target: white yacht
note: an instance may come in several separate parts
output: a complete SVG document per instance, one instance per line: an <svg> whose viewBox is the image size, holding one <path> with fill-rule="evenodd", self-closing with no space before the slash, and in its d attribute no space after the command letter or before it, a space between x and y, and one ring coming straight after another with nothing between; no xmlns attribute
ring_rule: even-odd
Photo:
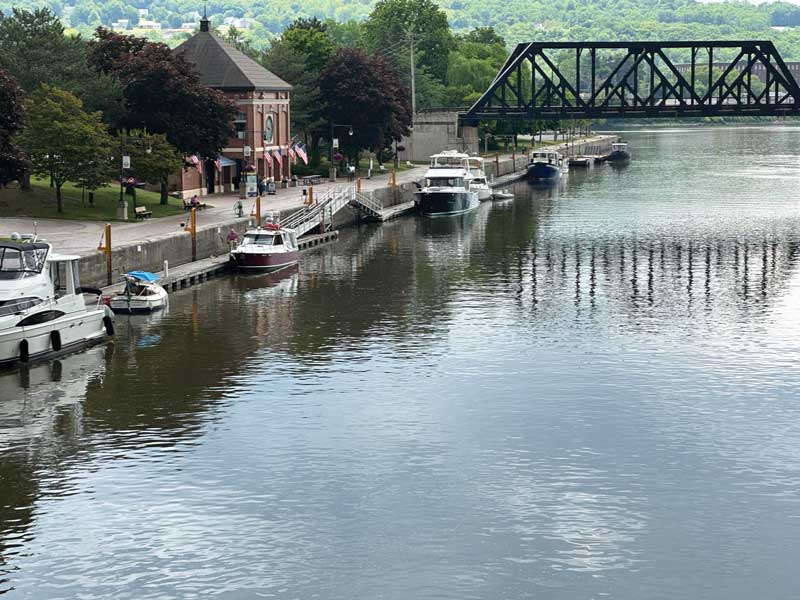
<svg viewBox="0 0 800 600"><path fill-rule="evenodd" d="M96 303L87 306L79 281L79 257L53 254L51 245L31 238L23 239L16 235L17 240L10 242L0 242L0 366L44 358L75 349L83 345L99 341L114 332L113 314L109 307L102 304L99 290L92 290L98 294Z"/></svg>
<svg viewBox="0 0 800 600"><path fill-rule="evenodd" d="M492 191L488 183L484 169L484 159L478 155L468 156L468 167L471 177L470 188L477 192L479 201L491 200L493 196Z"/></svg>

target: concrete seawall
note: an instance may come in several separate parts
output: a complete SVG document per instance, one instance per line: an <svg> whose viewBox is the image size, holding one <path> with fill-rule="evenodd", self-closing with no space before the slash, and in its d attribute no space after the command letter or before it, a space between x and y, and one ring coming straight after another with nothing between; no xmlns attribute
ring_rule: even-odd
<svg viewBox="0 0 800 600"><path fill-rule="evenodd" d="M172 268L192 261L190 233L182 231L144 239L137 242L112 247L112 281L116 282L123 273L137 269L157 272L162 270L166 259ZM206 227L198 227L196 236L197 260L228 253L227 233L232 227L241 235L254 221L250 217L229 219ZM88 287L101 287L107 285L106 256L101 251L83 254L80 265L82 284ZM588 140L571 144L552 145L547 147L567 155L607 153L618 136L598 136ZM388 187L379 188L366 193L380 202L386 208L413 200L416 187L413 183L401 183L394 188ZM489 178L496 178L511 174L525 168L527 159L521 155L513 159L486 159L486 173ZM355 209L345 208L334 216L334 228L341 228L353 225L362 221L362 217ZM299 207L281 211L282 219L296 211ZM425 168L421 166L418 176L423 177Z"/></svg>
<svg viewBox="0 0 800 600"><path fill-rule="evenodd" d="M123 273L133 270L143 270L157 272L162 271L166 260L172 268L192 261L191 235L187 230L148 238L134 243L114 245L112 233L112 282L116 282ZM246 229L254 224L254 219L249 217L231 219L205 227L198 227L196 237L196 256L198 260L228 253L227 233L232 227L241 235ZM82 254L80 266L82 285L89 287L102 287L107 285L107 274L106 255L99 251ZM417 188L412 184L401 184L395 191L390 187L375 190L368 193L382 202L385 208L413 199L413 191ZM341 228L354 225L362 220L361 215L353 209L345 208L334 216L334 228ZM280 217L284 218L299 209L295 207L280 212Z"/></svg>

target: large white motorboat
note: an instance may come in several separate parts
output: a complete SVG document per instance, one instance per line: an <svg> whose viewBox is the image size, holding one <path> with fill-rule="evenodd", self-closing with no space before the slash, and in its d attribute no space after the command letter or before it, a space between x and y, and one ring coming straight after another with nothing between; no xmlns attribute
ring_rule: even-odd
<svg viewBox="0 0 800 600"><path fill-rule="evenodd" d="M468 167L471 177L470 188L477 193L479 201L492 200L492 190L488 183L484 168L484 159L476 155L468 156Z"/></svg>
<svg viewBox="0 0 800 600"><path fill-rule="evenodd" d="M51 244L28 239L20 239L10 242L0 242L0 366L45 358L75 349L81 346L99 341L114 332L113 312L102 303L98 290L93 290L98 294L96 302L87 306L79 280L79 257L53 254Z"/></svg>
<svg viewBox="0 0 800 600"><path fill-rule="evenodd" d="M132 271L122 275L125 284L123 290L109 298L109 305L113 312L124 314L148 314L165 308L168 304L168 295L165 289L156 282L160 280L160 276L146 271Z"/></svg>
<svg viewBox="0 0 800 600"><path fill-rule="evenodd" d="M451 150L432 155L430 166L424 177L424 184L416 193L415 202L421 213L427 216L446 216L462 214L473 210L479 206L478 194L470 186L473 177L469 167L469 155L455 150Z"/></svg>

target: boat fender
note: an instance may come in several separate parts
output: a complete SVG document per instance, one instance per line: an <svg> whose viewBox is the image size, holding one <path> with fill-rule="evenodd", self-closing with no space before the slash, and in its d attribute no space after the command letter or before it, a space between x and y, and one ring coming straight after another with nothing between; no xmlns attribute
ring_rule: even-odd
<svg viewBox="0 0 800 600"><path fill-rule="evenodd" d="M62 346L60 332L56 331L52 331L50 335L52 349L57 352L61 350Z"/></svg>
<svg viewBox="0 0 800 600"><path fill-rule="evenodd" d="M114 329L114 325L113 320L108 316L103 317L103 321L107 335L113 336L115 332Z"/></svg>
<svg viewBox="0 0 800 600"><path fill-rule="evenodd" d="M21 340L19 347L19 360L24 363L27 363L29 359L29 345L27 340Z"/></svg>

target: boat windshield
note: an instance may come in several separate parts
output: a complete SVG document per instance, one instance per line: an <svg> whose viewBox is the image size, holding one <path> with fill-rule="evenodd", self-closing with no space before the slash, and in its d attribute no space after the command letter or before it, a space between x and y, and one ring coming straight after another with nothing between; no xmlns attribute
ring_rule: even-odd
<svg viewBox="0 0 800 600"><path fill-rule="evenodd" d="M427 182L429 187L464 187L464 179L460 177L440 177L438 178L428 178Z"/></svg>
<svg viewBox="0 0 800 600"><path fill-rule="evenodd" d="M268 234L246 234L243 239L242 245L256 245L269 246L282 244L282 240L280 235Z"/></svg>
<svg viewBox="0 0 800 600"><path fill-rule="evenodd" d="M39 298L33 297L22 297L5 300L0 300L0 316L5 316L22 312L39 304L43 301Z"/></svg>
<svg viewBox="0 0 800 600"><path fill-rule="evenodd" d="M47 247L40 247L20 245L16 246L0 246L0 279L17 279L35 275L41 273L44 265L47 253Z"/></svg>
<svg viewBox="0 0 800 600"><path fill-rule="evenodd" d="M446 168L459 167L463 165L464 161L464 157L456 156L433 156L431 162L431 167L438 168Z"/></svg>
<svg viewBox="0 0 800 600"><path fill-rule="evenodd" d="M627 143L612 143L612 149L615 150L623 150L627 148Z"/></svg>

